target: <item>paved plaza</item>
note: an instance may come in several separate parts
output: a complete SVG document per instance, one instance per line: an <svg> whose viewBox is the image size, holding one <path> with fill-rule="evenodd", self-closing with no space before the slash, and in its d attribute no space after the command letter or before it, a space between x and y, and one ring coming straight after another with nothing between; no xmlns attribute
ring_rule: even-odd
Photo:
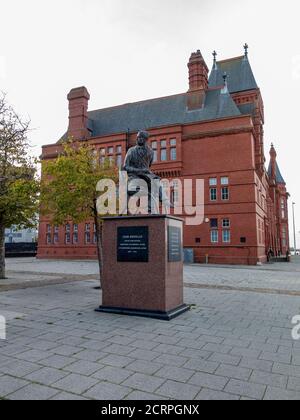
<svg viewBox="0 0 300 420"><path fill-rule="evenodd" d="M239 399L273 400L277 399L300 400L300 341L292 340L292 318L300 313L300 259L294 259L291 264L281 263L256 267L185 266L185 303L192 305L191 311L170 322L97 313L93 310L100 304L101 294L98 289L98 267L96 262L37 261L33 259L13 259L7 261L8 277L0 286L0 314L7 318L7 340L0 340L0 398L13 400L28 399L44 400L49 399L147 400L186 399L202 400Z"/></svg>

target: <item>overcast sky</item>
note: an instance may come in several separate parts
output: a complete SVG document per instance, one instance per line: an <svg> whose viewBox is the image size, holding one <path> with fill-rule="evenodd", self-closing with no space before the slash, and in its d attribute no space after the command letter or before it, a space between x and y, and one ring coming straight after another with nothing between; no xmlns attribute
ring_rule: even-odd
<svg viewBox="0 0 300 420"><path fill-rule="evenodd" d="M35 152L40 154L40 145L56 142L66 130L68 114L66 96L70 88L85 85L91 93L90 110L155 97L163 96L186 91L188 87L187 62L191 52L200 48L210 68L212 63L212 50L217 49L219 60L243 54L243 45L246 41L250 45L249 55L255 76L263 94L266 118L265 133L266 153L273 141L278 151L278 160L292 198L296 203L297 230L300 231L300 200L299 177L300 150L299 117L300 89L300 39L299 28L300 0L273 1L251 0L37 0L0 0L0 41L0 89L8 93L8 98L20 113L31 118L35 130L31 135L32 142L36 147Z"/></svg>

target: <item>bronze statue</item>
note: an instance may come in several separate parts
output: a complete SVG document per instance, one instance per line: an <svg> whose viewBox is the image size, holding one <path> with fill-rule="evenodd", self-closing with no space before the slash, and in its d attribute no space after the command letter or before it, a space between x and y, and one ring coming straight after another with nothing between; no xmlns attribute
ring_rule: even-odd
<svg viewBox="0 0 300 420"><path fill-rule="evenodd" d="M126 156L123 170L127 172L128 178L128 184L133 181L141 179L147 183L148 191L143 194L148 194L148 210L150 214L153 212L153 207L151 204L156 197L161 202L167 203L160 185L159 184L161 179L150 170L154 157L154 151L148 146L149 134L145 131L140 131L137 136L137 143L135 147L130 148ZM134 195L138 192L142 193L139 188L133 192L130 188L127 195Z"/></svg>

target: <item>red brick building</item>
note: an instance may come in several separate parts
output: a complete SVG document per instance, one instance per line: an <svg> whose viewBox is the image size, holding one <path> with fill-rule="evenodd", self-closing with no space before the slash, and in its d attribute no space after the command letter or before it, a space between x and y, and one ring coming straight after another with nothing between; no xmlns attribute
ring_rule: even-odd
<svg viewBox="0 0 300 420"><path fill-rule="evenodd" d="M288 208L287 204L288 196L285 182L280 172L275 149L271 147L269 170L265 168L264 131L264 110L263 99L249 62L247 45L244 56L217 62L215 53L211 74L199 50L192 54L188 63L189 75L189 89L186 93L93 111L88 111L89 93L85 87L72 89L68 96L69 106L69 128L65 136L71 136L79 140L86 140L98 150L100 160L107 157L121 165L129 147L135 144L137 130L146 129L150 132L150 143L155 152L154 171L163 178L192 179L205 179L205 223L199 226L186 226L184 233L184 247L193 249L196 262L243 264L254 264L267 261L268 252L285 255L289 249ZM70 223L61 227L52 227L47 217L40 220L38 258L96 258L94 227L92 221L77 225ZM59 143L43 146L42 159L54 159L61 150L61 139Z"/></svg>

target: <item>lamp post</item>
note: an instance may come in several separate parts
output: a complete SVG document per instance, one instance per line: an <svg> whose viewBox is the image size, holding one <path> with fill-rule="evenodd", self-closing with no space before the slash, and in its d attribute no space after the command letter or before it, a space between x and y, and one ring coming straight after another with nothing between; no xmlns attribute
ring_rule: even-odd
<svg viewBox="0 0 300 420"><path fill-rule="evenodd" d="M295 217L295 207L296 203L294 202L292 203L293 215L293 223L294 239L294 254L296 257L297 253L297 250L296 235Z"/></svg>

